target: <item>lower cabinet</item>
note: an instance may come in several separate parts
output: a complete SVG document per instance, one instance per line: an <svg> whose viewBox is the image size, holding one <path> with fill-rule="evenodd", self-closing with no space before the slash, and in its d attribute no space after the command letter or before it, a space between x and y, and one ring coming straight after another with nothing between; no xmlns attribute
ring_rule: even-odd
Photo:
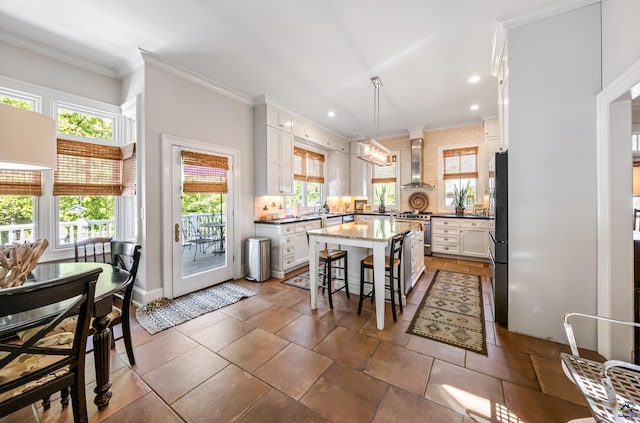
<svg viewBox="0 0 640 423"><path fill-rule="evenodd" d="M308 264L308 244L306 231L322 227L320 219L316 220L281 224L271 224L255 223L256 236L267 237L271 239L271 268L273 277L283 278L286 272L290 271Z"/></svg>
<svg viewBox="0 0 640 423"><path fill-rule="evenodd" d="M432 223L432 253L439 253L487 259L487 255L489 226L489 220L483 219L459 218L441 218L433 217L431 221Z"/></svg>

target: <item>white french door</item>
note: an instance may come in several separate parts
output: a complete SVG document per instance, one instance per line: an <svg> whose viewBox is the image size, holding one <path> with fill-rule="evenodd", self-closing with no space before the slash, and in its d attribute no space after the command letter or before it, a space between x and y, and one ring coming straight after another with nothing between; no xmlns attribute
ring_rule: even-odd
<svg viewBox="0 0 640 423"><path fill-rule="evenodd" d="M176 297L232 279L234 271L233 260L233 242L234 236L233 213L233 156L216 150L215 146L205 147L199 143L196 149L191 145L183 145L172 143L170 147L171 175L171 193L170 197L171 221L173 232L171 253L172 259L172 297ZM215 165L207 166L185 162L185 158L191 156L218 159L228 163L228 170ZM198 181L204 178L211 178L225 181L227 188L224 193L219 184L207 182L194 192L188 190L194 185L190 181Z"/></svg>

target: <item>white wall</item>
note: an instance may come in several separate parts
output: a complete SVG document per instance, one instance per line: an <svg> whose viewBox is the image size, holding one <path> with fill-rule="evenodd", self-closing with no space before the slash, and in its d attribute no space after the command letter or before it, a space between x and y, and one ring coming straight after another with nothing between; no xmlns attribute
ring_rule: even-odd
<svg viewBox="0 0 640 423"><path fill-rule="evenodd" d="M595 157L596 119L595 96L600 90L600 5L596 4L508 31L509 101L509 326L512 331L566 343L562 322L563 314L569 311L596 312L596 180ZM576 335L582 345L595 349L596 342L595 325L578 327Z"/></svg>
<svg viewBox="0 0 640 423"><path fill-rule="evenodd" d="M0 75L73 94L119 106L122 102L120 96L120 81L112 78L89 71L24 49L4 42L0 41Z"/></svg>
<svg viewBox="0 0 640 423"><path fill-rule="evenodd" d="M253 221L254 196L253 179L253 107L229 98L195 83L191 82L147 64L145 65L144 110L144 187L145 192L140 201L145 210L145 231L142 235L146 258L147 291L161 288L162 279L162 249L163 237L172 236L172 228L162 228L161 199L162 193L161 180L162 170L161 163L161 134L168 134L224 146L240 150L239 172L240 176L240 191L234 194L240 196L240 210L234 210L240 217L240 226L234 229L240 232L241 240L253 235L254 228ZM242 277L240 272L233 277Z"/></svg>
<svg viewBox="0 0 640 423"><path fill-rule="evenodd" d="M602 56L603 88L609 84L640 59L640 38L638 34L638 29L640 22L640 0L602 0L602 43L603 51Z"/></svg>

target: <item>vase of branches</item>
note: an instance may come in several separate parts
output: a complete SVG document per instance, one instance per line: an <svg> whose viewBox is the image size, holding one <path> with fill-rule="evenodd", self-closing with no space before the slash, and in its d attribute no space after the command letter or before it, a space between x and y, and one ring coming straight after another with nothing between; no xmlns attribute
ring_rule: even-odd
<svg viewBox="0 0 640 423"><path fill-rule="evenodd" d="M378 210L380 213L384 213L386 209L385 210L386 198L387 186L383 184L380 187L376 192L376 197L378 201Z"/></svg>

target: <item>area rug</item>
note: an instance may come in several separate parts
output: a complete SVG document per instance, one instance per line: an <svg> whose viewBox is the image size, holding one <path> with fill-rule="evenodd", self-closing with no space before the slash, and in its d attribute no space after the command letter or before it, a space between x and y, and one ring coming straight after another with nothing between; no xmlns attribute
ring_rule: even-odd
<svg viewBox="0 0 640 423"><path fill-rule="evenodd" d="M136 309L136 318L140 324L148 333L153 334L185 322L201 315L235 303L245 297L250 297L257 294L255 292L235 284L228 282L171 300L164 298Z"/></svg>
<svg viewBox="0 0 640 423"><path fill-rule="evenodd" d="M303 289L310 290L310 280L309 282L310 276L309 271L305 271L293 277L283 281L281 283L297 287Z"/></svg>
<svg viewBox="0 0 640 423"><path fill-rule="evenodd" d="M478 353L487 355L486 336L484 322L484 314L481 281L479 276L442 270L438 270L435 275L407 331L409 333L466 349Z"/></svg>

